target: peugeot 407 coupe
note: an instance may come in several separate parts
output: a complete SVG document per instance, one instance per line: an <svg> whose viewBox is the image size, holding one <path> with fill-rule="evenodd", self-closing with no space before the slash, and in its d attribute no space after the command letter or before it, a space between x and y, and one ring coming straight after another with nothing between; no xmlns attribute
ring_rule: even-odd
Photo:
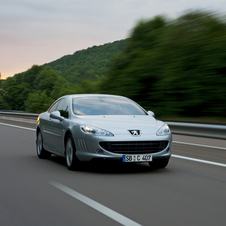
<svg viewBox="0 0 226 226"><path fill-rule="evenodd" d="M64 96L55 101L49 109L45 112L40 114L37 120L36 139L36 144L37 154L39 158L46 158L53 154L65 157L67 166L69 170L76 170L82 162L101 160L118 161L124 163L131 162L135 163L146 162L152 167L157 168L162 168L166 167L169 161L171 154L172 135L168 125L161 121L156 120L152 111L147 111L135 102L123 96L95 94L83 94L79 95L70 95Z"/></svg>

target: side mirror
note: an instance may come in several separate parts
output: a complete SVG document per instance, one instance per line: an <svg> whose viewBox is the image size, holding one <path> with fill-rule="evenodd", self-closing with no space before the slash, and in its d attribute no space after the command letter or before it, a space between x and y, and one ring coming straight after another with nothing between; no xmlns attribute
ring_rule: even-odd
<svg viewBox="0 0 226 226"><path fill-rule="evenodd" d="M155 117L155 116L154 112L150 111L148 111L148 115L153 116L151 117Z"/></svg>
<svg viewBox="0 0 226 226"><path fill-rule="evenodd" d="M51 113L50 114L50 118L56 119L60 121L61 123L64 119L64 117L62 117L59 111L55 111Z"/></svg>

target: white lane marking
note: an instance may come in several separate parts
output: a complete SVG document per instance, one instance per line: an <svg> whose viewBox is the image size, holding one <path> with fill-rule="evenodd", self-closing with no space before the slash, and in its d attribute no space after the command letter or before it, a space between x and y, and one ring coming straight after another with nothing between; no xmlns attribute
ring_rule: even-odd
<svg viewBox="0 0 226 226"><path fill-rule="evenodd" d="M171 156L177 158L188 160L198 162L209 164L219 166L226 167L226 164L219 163L210 161L203 160L199 159L193 158L182 156L172 154Z"/></svg>
<svg viewBox="0 0 226 226"><path fill-rule="evenodd" d="M35 129L24 127L14 125L2 123L0 123L0 125L2 125L12 127L23 129L33 131L37 131Z"/></svg>
<svg viewBox="0 0 226 226"><path fill-rule="evenodd" d="M211 146L199 144L187 143L185 142L173 141L173 143L178 144L188 145L201 147L212 148L213 149L226 150L226 148L222 147Z"/></svg>
<svg viewBox="0 0 226 226"><path fill-rule="evenodd" d="M120 214L101 204L69 188L57 182L48 182L52 185L60 190L77 199L82 202L98 211L112 219L123 225L128 226L141 226L141 225Z"/></svg>

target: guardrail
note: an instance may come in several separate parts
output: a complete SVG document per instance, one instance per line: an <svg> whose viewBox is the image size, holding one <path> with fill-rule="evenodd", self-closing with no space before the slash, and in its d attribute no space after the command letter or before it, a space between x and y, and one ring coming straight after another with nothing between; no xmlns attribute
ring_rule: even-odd
<svg viewBox="0 0 226 226"><path fill-rule="evenodd" d="M173 122L166 122L169 126L171 130L174 134L187 135L212 138L222 139L226 139L226 126L222 125L205 124L195 123L174 122Z"/></svg>
<svg viewBox="0 0 226 226"><path fill-rule="evenodd" d="M172 133L176 134L187 135L203 137L215 138L220 139L226 139L226 126L224 125L220 125L206 124L196 123L178 122L168 121L170 122L166 122L169 126L172 132ZM4 118L8 117L15 118L30 119L34 119L36 120L39 114L29 113L16 112L12 112L0 111L0 117L1 119L2 117L1 116L5 116Z"/></svg>
<svg viewBox="0 0 226 226"><path fill-rule="evenodd" d="M10 111L0 111L0 116L7 116L11 117L24 118L33 119L37 119L37 118L39 114L31 113L20 112Z"/></svg>

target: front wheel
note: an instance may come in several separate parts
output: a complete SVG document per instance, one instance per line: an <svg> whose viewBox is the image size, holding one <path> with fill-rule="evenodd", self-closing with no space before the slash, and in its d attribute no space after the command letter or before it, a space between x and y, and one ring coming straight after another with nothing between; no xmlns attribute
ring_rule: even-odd
<svg viewBox="0 0 226 226"><path fill-rule="evenodd" d="M80 163L75 153L76 151L73 139L71 135L69 135L66 142L65 155L66 159L66 163L69 170L76 170L78 169L80 164L78 163Z"/></svg>
<svg viewBox="0 0 226 226"><path fill-rule="evenodd" d="M43 141L41 132L39 131L37 136L36 147L37 154L40 159L42 159L49 158L51 155L51 153L45 150L43 146Z"/></svg>

